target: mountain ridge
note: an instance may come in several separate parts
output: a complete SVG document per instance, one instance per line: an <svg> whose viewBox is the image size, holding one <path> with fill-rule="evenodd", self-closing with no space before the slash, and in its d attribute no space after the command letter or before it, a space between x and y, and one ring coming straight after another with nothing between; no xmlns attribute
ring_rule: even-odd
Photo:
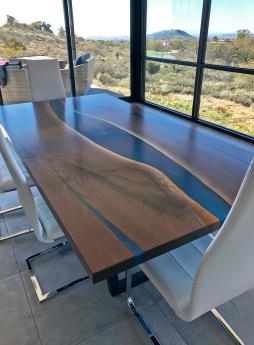
<svg viewBox="0 0 254 345"><path fill-rule="evenodd" d="M196 39L195 37L186 32L182 30L176 29L173 29L169 30L163 30L150 34L147 35L147 39L159 40L176 39L183 39L192 40Z"/></svg>

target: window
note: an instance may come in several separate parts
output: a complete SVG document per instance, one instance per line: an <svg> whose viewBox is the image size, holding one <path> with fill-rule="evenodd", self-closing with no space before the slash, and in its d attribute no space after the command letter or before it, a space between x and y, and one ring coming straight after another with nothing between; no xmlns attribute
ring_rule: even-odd
<svg viewBox="0 0 254 345"><path fill-rule="evenodd" d="M67 60L67 52L65 36L64 23L63 8L61 0L54 1L54 11L49 10L51 4L51 0L45 0L42 2L37 2L30 0L25 0L23 1L16 1L6 2L0 13L0 60L36 55L49 55L58 59Z"/></svg>
<svg viewBox="0 0 254 345"><path fill-rule="evenodd" d="M147 56L171 59L196 61L197 58L198 42L200 28L202 5L202 0L180 0L148 0L147 5L147 40L146 44L147 52Z"/></svg>
<svg viewBox="0 0 254 345"><path fill-rule="evenodd" d="M0 60L7 61L14 59L20 60L22 57L35 56L41 56L41 55L53 57L61 61L60 68L67 62L68 58L64 24L63 6L61 0L54 1L54 7L52 11L52 1L49 0L39 1L26 0L22 1L6 1L0 12ZM4 104L24 102L31 101L30 88L24 68L20 68L16 66L7 71L8 78L6 88L1 89Z"/></svg>
<svg viewBox="0 0 254 345"><path fill-rule="evenodd" d="M110 0L104 1L100 0L86 1L72 0L75 27L77 56L89 53L94 57L94 70L93 87L98 88L105 89L122 96L130 96L130 0Z"/></svg>
<svg viewBox="0 0 254 345"><path fill-rule="evenodd" d="M201 95L200 118L235 131L252 136L254 135L254 73L250 70L254 68L254 25L251 14L254 10L254 2L247 0L243 0L242 2L212 0L205 63L205 67L212 65L213 70L205 68ZM238 68L238 73L234 73L234 67ZM215 65L221 65L221 70L216 67Z"/></svg>
<svg viewBox="0 0 254 345"><path fill-rule="evenodd" d="M253 15L254 9L254 2L247 0L240 1L224 0L212 0L208 38L206 57L206 63L210 63L231 66L239 66L247 68L254 68L254 39L253 35L254 29Z"/></svg>
<svg viewBox="0 0 254 345"><path fill-rule="evenodd" d="M196 121L204 120L216 125L253 137L254 133L254 26L252 13L254 12L254 2L249 0L238 1L222 0L211 0L211 9L208 1L188 0L148 0L147 19L145 70L145 100L187 115L192 115Z"/></svg>
<svg viewBox="0 0 254 345"><path fill-rule="evenodd" d="M196 68L172 64L158 63L150 61L146 61L146 100L190 115L192 114L193 93L194 91L195 76Z"/></svg>
<svg viewBox="0 0 254 345"><path fill-rule="evenodd" d="M200 118L245 134L252 135L254 134L254 106L253 102L254 98L254 75L228 72L207 69L204 73L202 92L200 110Z"/></svg>

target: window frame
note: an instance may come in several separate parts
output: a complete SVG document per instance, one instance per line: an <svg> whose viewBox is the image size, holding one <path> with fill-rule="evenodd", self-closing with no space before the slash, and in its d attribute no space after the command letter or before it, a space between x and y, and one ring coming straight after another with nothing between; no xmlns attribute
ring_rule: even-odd
<svg viewBox="0 0 254 345"><path fill-rule="evenodd" d="M159 62L169 64L184 65L182 66L196 67L196 73L194 90L192 112L191 116L181 112L147 101L143 92L142 96L139 101L145 104L147 104L153 107L184 118L200 124L220 131L237 137L250 142L254 143L254 137L216 124L202 119L199 116L204 71L207 69L214 70L238 73L243 74L254 75L254 69L214 64L205 62L209 30L209 26L211 10L212 0L203 0L201 23L198 47L197 61L191 61L174 59L162 58L147 56L145 49L142 57L143 65L148 61ZM141 20L146 22L147 18L147 0L140 0L143 4L143 9L142 17L146 16ZM141 79L143 83L141 87L145 91L145 75L141 75ZM142 38L146 41L146 31ZM145 73L144 68L142 73Z"/></svg>

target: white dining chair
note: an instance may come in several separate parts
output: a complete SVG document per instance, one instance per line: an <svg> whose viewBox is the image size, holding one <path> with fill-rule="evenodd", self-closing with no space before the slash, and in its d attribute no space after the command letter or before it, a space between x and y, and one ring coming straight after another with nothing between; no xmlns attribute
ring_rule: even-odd
<svg viewBox="0 0 254 345"><path fill-rule="evenodd" d="M57 59L45 56L34 56L32 57L26 57L22 58L22 63L26 65L30 87L32 101L45 101L55 99L65 98L66 94L62 78L58 60Z"/></svg>
<svg viewBox="0 0 254 345"><path fill-rule="evenodd" d="M53 215L47 206L41 195L34 198L25 176L16 161L12 151L9 146L7 138L4 135L2 128L0 126L0 148L3 158L16 186L20 202L26 214L32 225L34 233L38 241L45 243L53 243L65 236ZM31 256L25 260L29 271L30 277L35 289L38 298L40 302L45 301L45 300L70 287L78 284L89 279L88 276L81 277L61 287L49 292L43 292L31 264L31 261L42 256L65 247L70 246L68 242L66 241L53 246L53 247Z"/></svg>
<svg viewBox="0 0 254 345"><path fill-rule="evenodd" d="M226 219L216 236L208 235L189 243L140 265L141 269L179 317L185 321L189 322L210 311L237 343L243 345L244 343L219 312L216 308L254 287L254 276L251 272L254 258L254 159L250 164L236 198ZM130 287L129 285L128 300L129 307L139 316L140 325L144 326L145 322L139 314L131 297ZM148 335L154 336L150 328L144 328ZM153 344L160 344L156 338Z"/></svg>
<svg viewBox="0 0 254 345"><path fill-rule="evenodd" d="M7 193L16 190L16 187L11 175L6 165L1 153L0 154L0 193ZM26 177L28 182L28 184L31 188L34 184L32 180L17 154L16 153L13 148L13 146L7 134L2 125L0 125L0 126L9 146L17 163ZM2 236L0 236L0 242L13 238L26 234L31 232L31 229L24 229L26 230L19 231L10 235ZM7 208L8 209L1 209L0 212L0 216L23 208L20 204L16 206Z"/></svg>

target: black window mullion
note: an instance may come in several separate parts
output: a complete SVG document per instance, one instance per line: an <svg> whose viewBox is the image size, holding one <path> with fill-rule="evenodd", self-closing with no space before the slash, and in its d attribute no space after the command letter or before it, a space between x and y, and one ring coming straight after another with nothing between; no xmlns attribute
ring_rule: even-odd
<svg viewBox="0 0 254 345"><path fill-rule="evenodd" d="M0 90L0 105L3 105L3 101L1 89Z"/></svg>
<svg viewBox="0 0 254 345"><path fill-rule="evenodd" d="M186 60L182 60L163 58L153 57L147 56L143 58L146 60L151 61L164 63L169 64L174 64L186 66L195 67L197 66L197 63L195 62L190 61Z"/></svg>
<svg viewBox="0 0 254 345"><path fill-rule="evenodd" d="M146 44L146 30L147 4L147 0L130 0L131 16L131 37L130 41L131 47L131 97L132 101L144 101L145 72L145 64L143 58L145 56Z"/></svg>
<svg viewBox="0 0 254 345"><path fill-rule="evenodd" d="M72 50L73 60L76 60L77 56L76 55L76 46L75 33L74 24L73 9L72 0L68 0L68 4L69 18L70 32L71 36Z"/></svg>
<svg viewBox="0 0 254 345"><path fill-rule="evenodd" d="M234 66L219 65L215 64L204 63L204 68L214 70L224 71L227 72L231 72L243 74L247 74L254 75L254 69L250 68L246 68Z"/></svg>
<svg viewBox="0 0 254 345"><path fill-rule="evenodd" d="M211 6L211 0L204 0L203 3L202 15L200 33L198 53L197 60L197 66L195 82L193 102L192 115L193 119L197 119L199 114L200 103L202 86L204 68L206 49L207 45L209 25Z"/></svg>
<svg viewBox="0 0 254 345"><path fill-rule="evenodd" d="M65 26L66 36L68 55L68 59L70 71L70 78L71 84L72 96L75 97L76 95L75 79L74 70L73 60L72 47L71 33L69 15L68 0L63 0L63 6L64 14Z"/></svg>

